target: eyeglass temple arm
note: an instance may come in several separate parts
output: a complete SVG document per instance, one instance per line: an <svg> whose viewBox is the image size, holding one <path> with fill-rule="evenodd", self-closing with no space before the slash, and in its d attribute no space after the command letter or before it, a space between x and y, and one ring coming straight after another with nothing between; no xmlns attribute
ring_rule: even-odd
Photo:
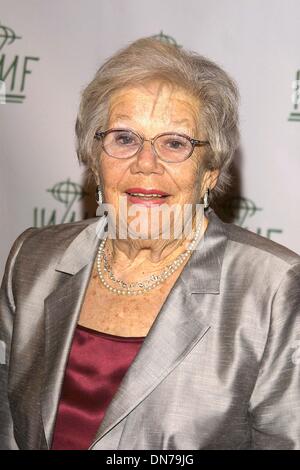
<svg viewBox="0 0 300 470"><path fill-rule="evenodd" d="M208 141L203 141L195 139L191 139L191 143L195 146L211 145L210 144L210 142Z"/></svg>
<svg viewBox="0 0 300 470"><path fill-rule="evenodd" d="M105 131L96 131L94 137L95 138L98 140L104 136L106 134Z"/></svg>

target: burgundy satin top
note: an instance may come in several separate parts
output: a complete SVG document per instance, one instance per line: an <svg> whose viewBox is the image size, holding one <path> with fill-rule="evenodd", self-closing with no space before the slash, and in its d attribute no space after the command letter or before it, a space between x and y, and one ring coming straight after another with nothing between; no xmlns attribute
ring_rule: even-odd
<svg viewBox="0 0 300 470"><path fill-rule="evenodd" d="M83 450L89 448L104 416L106 410L119 386L122 379L142 344L144 337L121 337L99 332L77 324L74 336L65 374L54 431L51 450Z"/></svg>

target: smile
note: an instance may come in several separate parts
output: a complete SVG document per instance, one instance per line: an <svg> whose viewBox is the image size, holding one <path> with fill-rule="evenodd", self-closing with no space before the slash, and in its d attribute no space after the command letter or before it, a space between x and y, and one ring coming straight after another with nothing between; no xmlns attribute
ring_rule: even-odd
<svg viewBox="0 0 300 470"><path fill-rule="evenodd" d="M169 194L157 189L134 188L127 188L126 193L130 202L135 203L145 203L162 204L165 202L166 198L170 196Z"/></svg>
<svg viewBox="0 0 300 470"><path fill-rule="evenodd" d="M129 194L131 196L137 197L141 197L149 199L154 198L160 198L165 197L167 196L163 196L158 194L153 193L153 194L134 193L126 193Z"/></svg>

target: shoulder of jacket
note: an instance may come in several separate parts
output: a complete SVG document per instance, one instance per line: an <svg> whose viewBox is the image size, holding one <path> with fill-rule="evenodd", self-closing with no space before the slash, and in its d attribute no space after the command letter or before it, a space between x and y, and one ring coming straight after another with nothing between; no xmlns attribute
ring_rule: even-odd
<svg viewBox="0 0 300 470"><path fill-rule="evenodd" d="M99 218L97 217L87 219L74 222L58 224L54 225L50 225L43 227L31 227L25 230L17 239L23 238L27 240L32 239L38 240L52 239L55 237L59 237L63 239L72 238L78 234L83 230L89 225L96 222Z"/></svg>
<svg viewBox="0 0 300 470"><path fill-rule="evenodd" d="M255 233L249 230L232 223L224 223L223 221L228 236L228 240L234 243L240 244L244 252L250 251L256 255L260 259L272 259L277 260L277 262L284 265L288 268L294 265L300 265L300 257L297 253L286 247L270 239Z"/></svg>
<svg viewBox="0 0 300 470"><path fill-rule="evenodd" d="M43 256L47 253L51 253L55 257L52 259L59 257L79 234L91 224L96 223L99 218L97 217L92 218L70 223L51 225L39 228L32 227L27 229L22 233L18 237L14 244L19 246L19 258L28 257L31 261L38 260L40 256Z"/></svg>

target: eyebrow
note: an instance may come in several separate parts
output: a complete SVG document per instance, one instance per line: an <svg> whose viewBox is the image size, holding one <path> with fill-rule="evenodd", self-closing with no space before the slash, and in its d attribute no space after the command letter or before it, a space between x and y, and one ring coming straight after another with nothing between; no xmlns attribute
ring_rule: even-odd
<svg viewBox="0 0 300 470"><path fill-rule="evenodd" d="M178 125L187 124L189 127L191 123L190 122L188 119L181 119L183 120L179 120L173 121L171 122L177 125L178 123Z"/></svg>
<svg viewBox="0 0 300 470"><path fill-rule="evenodd" d="M131 119L130 116L123 114L118 114L114 117L117 119Z"/></svg>

